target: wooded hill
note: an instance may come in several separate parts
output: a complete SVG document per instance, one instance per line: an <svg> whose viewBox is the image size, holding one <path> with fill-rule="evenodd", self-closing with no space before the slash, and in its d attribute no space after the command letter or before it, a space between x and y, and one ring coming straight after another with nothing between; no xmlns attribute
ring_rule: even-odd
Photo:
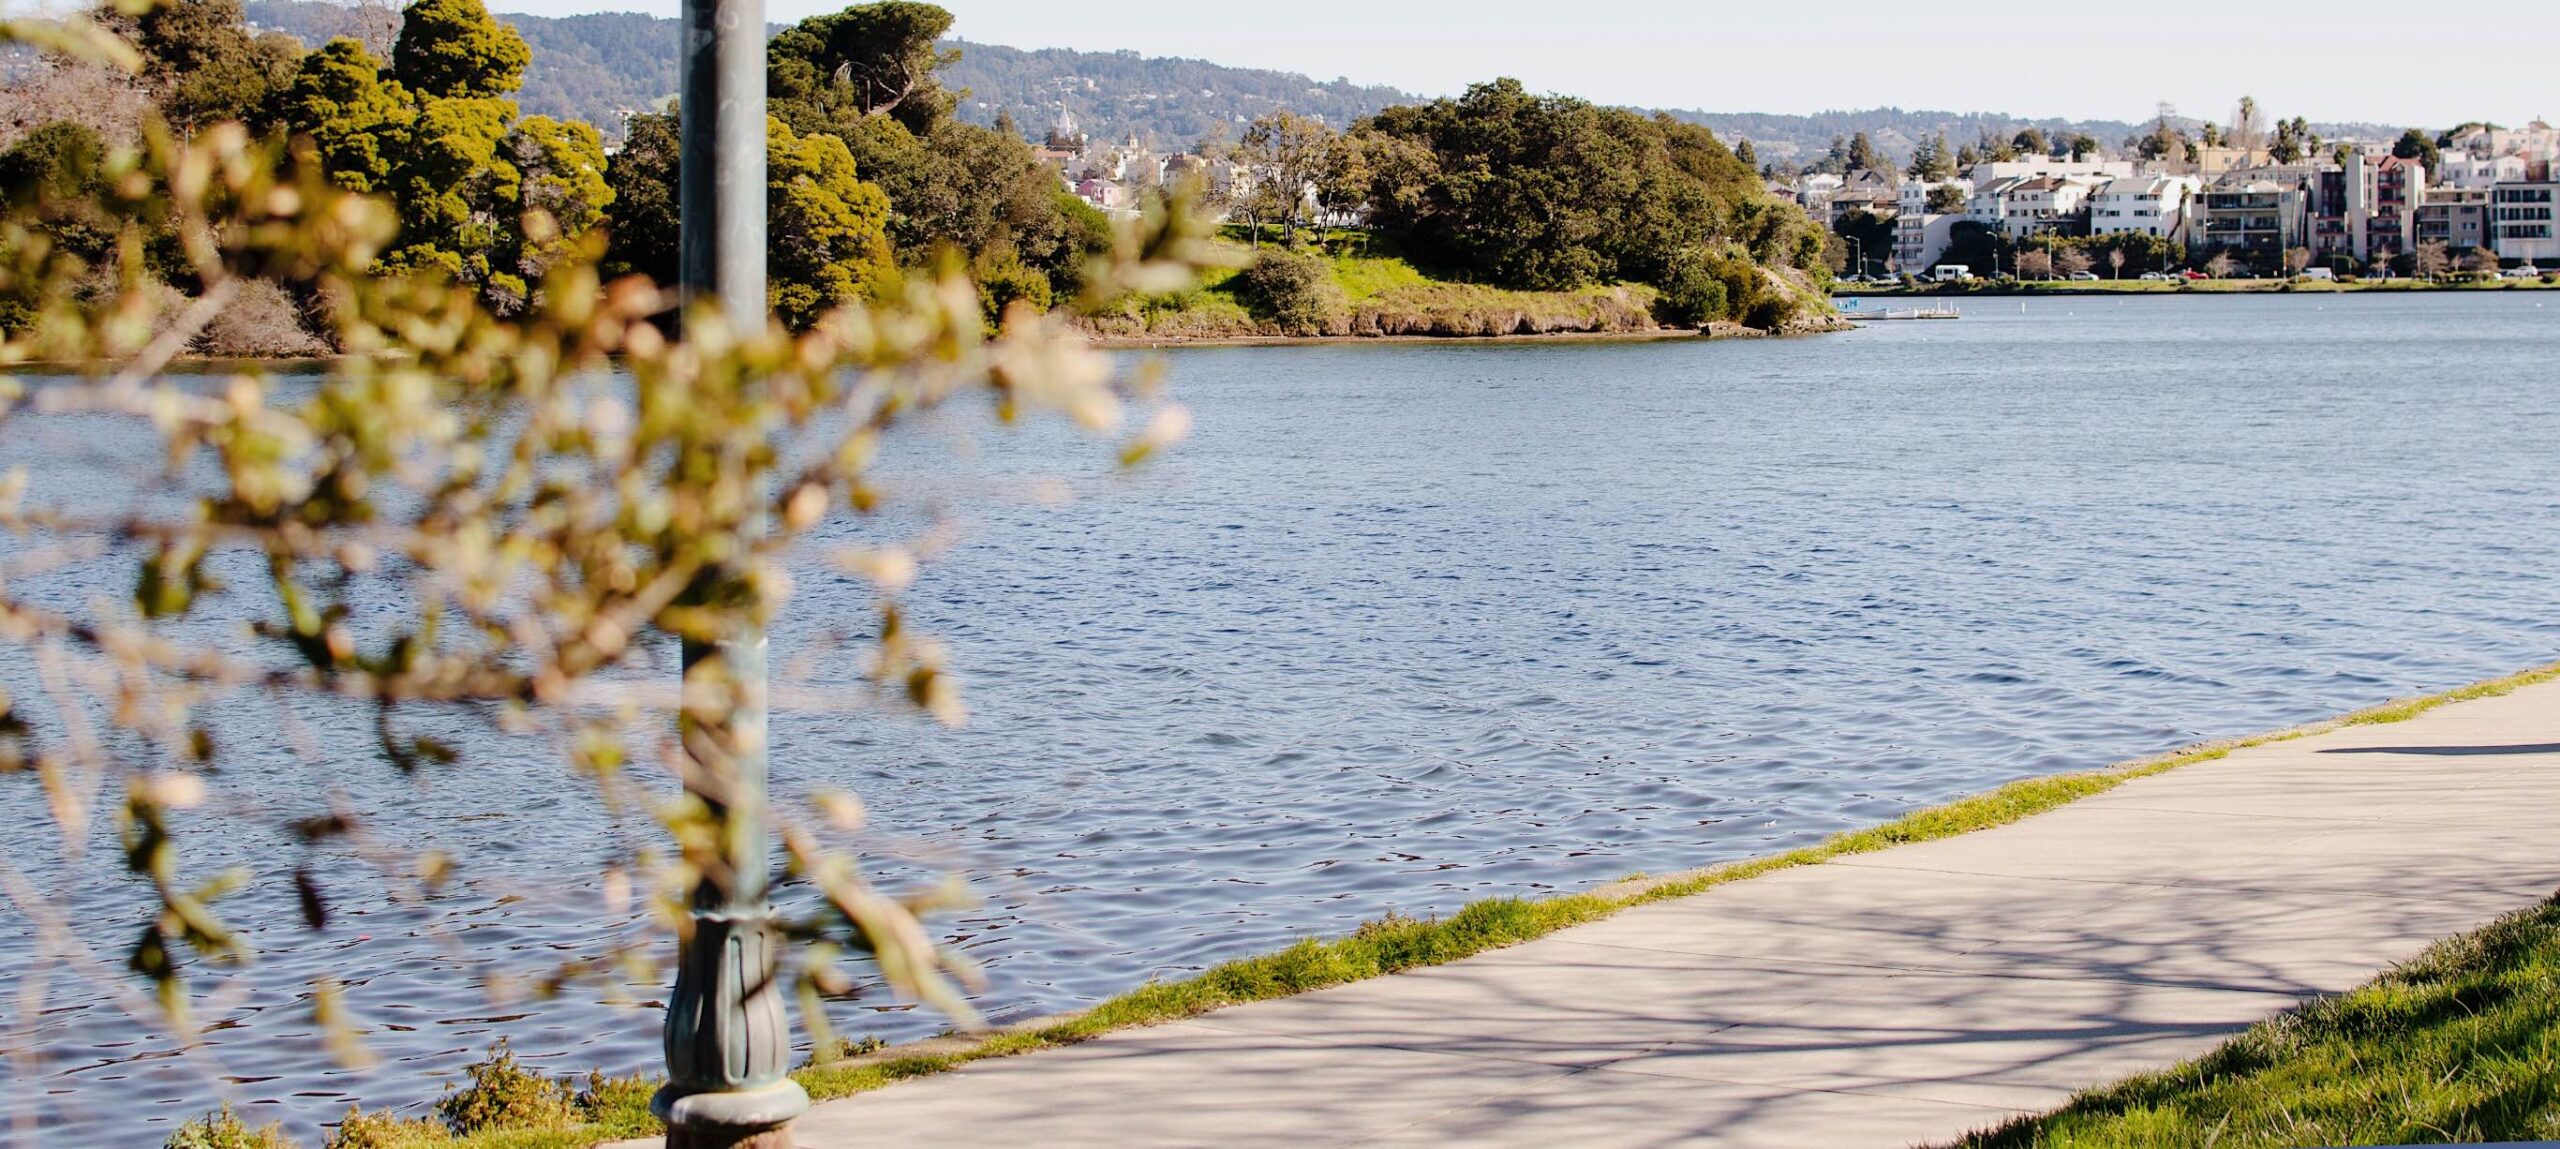
<svg viewBox="0 0 2560 1149"><path fill-rule="evenodd" d="M1390 87L1122 51L1032 50L950 39L940 47L961 50L961 59L942 73L945 85L968 92L953 111L964 121L992 125L1002 113L1035 137L1055 119L1061 104L1091 136L1114 139L1133 133L1160 149L1177 149L1220 134L1231 140L1253 118L1286 109L1339 128L1384 107L1421 102L1422 97ZM609 139L620 139L623 114L656 109L676 87L675 21L628 11L555 18L499 12L497 18L517 28L534 52L518 99L527 113L593 122ZM2032 126L2057 139L2085 133L2111 146L2146 127L2129 122L1886 108L1797 115L1671 109L1672 117L1710 128L1726 141L1750 139L1761 160L1797 165L1820 158L1835 139L1867 132L1882 155L1906 163L1918 142L1942 134L1961 144L1989 134L2003 139ZM290 33L313 49L332 37L374 30L376 54L386 51L397 26L396 7L358 7L333 0L250 0L246 10L254 25ZM2398 129L2357 124L2315 124L2327 138L2397 134Z"/></svg>

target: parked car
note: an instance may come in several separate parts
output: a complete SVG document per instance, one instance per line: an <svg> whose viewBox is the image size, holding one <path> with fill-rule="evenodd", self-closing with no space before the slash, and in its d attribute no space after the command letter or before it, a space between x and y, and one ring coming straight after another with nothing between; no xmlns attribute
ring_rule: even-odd
<svg viewBox="0 0 2560 1149"><path fill-rule="evenodd" d="M2528 264L2504 272L2505 279L2531 279L2536 278L2541 274L2533 265Z"/></svg>
<svg viewBox="0 0 2560 1149"><path fill-rule="evenodd" d="M2178 273L2179 277L2192 281L2200 281L2212 278L2203 272L2191 269L2187 269Z"/></svg>
<svg viewBox="0 0 2560 1149"><path fill-rule="evenodd" d="M2083 271L2071 273L2067 277L2070 281L2079 282L2097 282L2102 278L2092 272Z"/></svg>
<svg viewBox="0 0 2560 1149"><path fill-rule="evenodd" d="M2175 280L2172 275L2162 272L2144 272L2139 277L2140 281L2151 282L2169 282Z"/></svg>

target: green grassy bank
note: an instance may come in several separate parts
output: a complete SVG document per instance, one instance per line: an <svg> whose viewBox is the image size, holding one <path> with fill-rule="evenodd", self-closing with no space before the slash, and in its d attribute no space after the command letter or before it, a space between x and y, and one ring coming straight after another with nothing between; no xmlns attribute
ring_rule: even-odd
<svg viewBox="0 0 2560 1149"><path fill-rule="evenodd" d="M2560 897L2440 944L2346 995L2319 999L2256 1026L2202 1058L2082 1094L2054 1113L2015 1122L1957 1143L1965 1149L2190 1149L2538 1140L2560 1138Z"/></svg>
<svg viewBox="0 0 2560 1149"><path fill-rule="evenodd" d="M1652 312L1655 290L1643 285L1620 285L1563 292L1521 291L1436 279L1362 232L1320 232L1309 250L1320 258L1328 281L1315 289L1324 296L1323 314L1279 315L1251 289L1241 271L1265 249L1278 247L1277 229L1268 229L1259 246L1246 242L1243 231L1231 228L1218 242L1228 266L1209 270L1191 290L1126 300L1117 310L1085 321L1095 335L1114 340L1183 341L1301 337L1323 335L1474 337L1565 333L1594 334L1657 331Z"/></svg>
<svg viewBox="0 0 2560 1149"><path fill-rule="evenodd" d="M1241 226L1230 225L1216 241L1228 265L1208 271L1190 290L1128 299L1106 313L1079 320L1096 338L1113 343L1219 342L1319 338L1491 338L1546 335L1638 335L1678 333L1697 329L1666 326L1657 315L1660 291L1644 283L1620 283L1563 291L1516 290L1437 277L1404 257L1385 237L1350 228L1307 231L1294 249L1281 245L1276 229L1266 229L1258 245ZM1830 310L1822 295L1795 273L1762 269L1759 280L1768 293L1788 301L1769 330L1788 332L1832 329ZM1309 278L1292 284L1283 300L1246 270L1259 258L1290 254L1308 259ZM1734 322L1709 324L1710 335L1752 334Z"/></svg>
<svg viewBox="0 0 2560 1149"><path fill-rule="evenodd" d="M2096 770L2025 780L1782 854L1663 877L1638 875L1590 892L1534 899L1498 898L1476 902L1443 919L1381 919L1331 941L1310 938L1282 951L1225 962L1192 977L1143 986L1076 1014L1036 1021L990 1034L951 1037L834 1059L794 1073L815 1099L848 1096L980 1060L1080 1042L1118 1028L1177 1020L1231 1005L1279 997L1456 960L1620 912L1782 869L2005 825L2139 778L2227 756L2233 750L2306 736L2346 725L2399 722L2450 703L2500 695L2560 677L2560 663L2442 693L2385 704L2323 723L2244 739L2206 744ZM339 1149L575 1149L655 1131L645 1105L654 1083L637 1079L555 1082L523 1071L502 1053L474 1069L472 1081L439 1104L439 1119L362 1116L329 1143ZM170 1149L281 1149L283 1140L173 1140ZM2092 1145L2203 1144L2199 1141L2091 1141ZM2546 1047L2560 1035L2544 1029L2529 1035ZM2560 1091L2560 1065L2539 1080ZM2553 940L2553 968L2560 969L2560 939ZM2031 1140L1987 1142L2004 1146L2044 1144ZM243 1139L259 1135L233 1124Z"/></svg>

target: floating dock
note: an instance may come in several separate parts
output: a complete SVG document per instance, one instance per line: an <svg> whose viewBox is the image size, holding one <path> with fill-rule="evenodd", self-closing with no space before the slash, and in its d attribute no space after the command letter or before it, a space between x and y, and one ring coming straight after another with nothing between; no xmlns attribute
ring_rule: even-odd
<svg viewBox="0 0 2560 1149"><path fill-rule="evenodd" d="M1962 312L1952 304L1938 304L1927 307L1904 309L1887 309L1875 311L1866 311L1851 309L1843 312L1843 317L1853 322L1880 320L1949 320L1962 318Z"/></svg>

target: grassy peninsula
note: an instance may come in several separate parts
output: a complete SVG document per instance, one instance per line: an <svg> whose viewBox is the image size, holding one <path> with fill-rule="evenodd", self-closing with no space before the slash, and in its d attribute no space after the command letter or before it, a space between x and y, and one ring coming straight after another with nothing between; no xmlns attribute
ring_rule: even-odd
<svg viewBox="0 0 2560 1149"><path fill-rule="evenodd" d="M1473 85L1460 97L1385 109L1342 132L1288 112L1254 122L1230 157L1246 180L1194 185L1224 202L1231 268L1190 291L1132 301L1087 322L1098 335L1133 340L1351 336L1497 336L1564 333L1611 334L1670 329L1778 332L1830 325L1822 229L1791 202L1771 195L1753 168L1706 128L1569 97L1531 94L1515 79ZM1318 225L1356 219L1357 230Z"/></svg>
<svg viewBox="0 0 2560 1149"><path fill-rule="evenodd" d="M1245 225L1229 225L1218 238L1230 265L1210 272L1188 290L1124 300L1111 311L1084 319L1086 329L1107 342L1130 343L1365 337L1477 338L1565 334L1632 335L1701 331L1718 336L1825 331L1837 324L1831 308L1811 278L1792 269L1758 269L1753 290L1785 302L1763 313L1766 330L1723 316L1700 318L1667 315L1662 289L1643 282L1601 283L1551 291L1511 288L1435 275L1416 265L1392 236L1366 229L1309 229L1285 247L1273 232L1258 245Z"/></svg>

